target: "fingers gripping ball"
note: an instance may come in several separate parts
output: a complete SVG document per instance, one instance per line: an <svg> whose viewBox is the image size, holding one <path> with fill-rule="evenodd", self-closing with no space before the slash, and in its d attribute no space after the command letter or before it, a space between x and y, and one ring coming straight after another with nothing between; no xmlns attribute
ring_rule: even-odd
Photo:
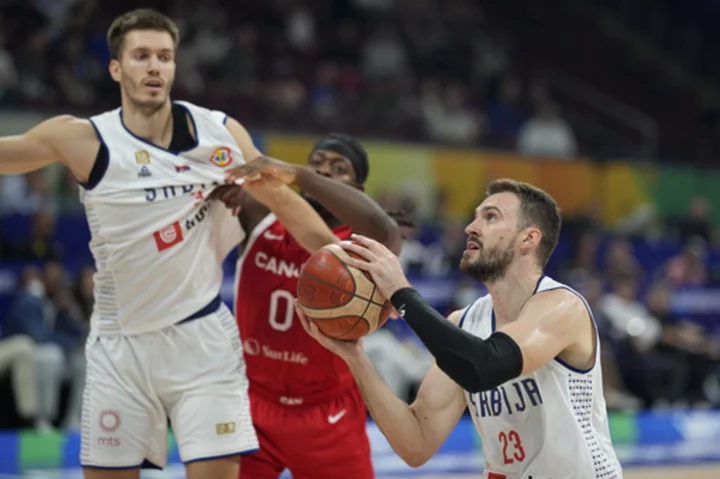
<svg viewBox="0 0 720 479"><path fill-rule="evenodd" d="M329 245L314 253L301 269L297 294L298 302L309 319L313 321L324 334L337 339L348 340L355 340L367 335L379 328L387 321L392 309L391 304L379 291L368 273L347 265L343 260L350 254L337 245Z"/></svg>

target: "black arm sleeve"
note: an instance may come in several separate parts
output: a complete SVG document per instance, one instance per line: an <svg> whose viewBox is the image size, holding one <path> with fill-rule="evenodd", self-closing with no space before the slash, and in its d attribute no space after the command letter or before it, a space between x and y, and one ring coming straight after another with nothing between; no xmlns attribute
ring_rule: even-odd
<svg viewBox="0 0 720 479"><path fill-rule="evenodd" d="M509 336L501 332L495 332L487 340L483 340L461 329L446 319L426 302L414 288L404 288L393 294L391 301L396 310L402 314L404 318L435 358L439 368L464 389L473 393L492 389L520 375L523 367L522 353L516 342Z"/></svg>

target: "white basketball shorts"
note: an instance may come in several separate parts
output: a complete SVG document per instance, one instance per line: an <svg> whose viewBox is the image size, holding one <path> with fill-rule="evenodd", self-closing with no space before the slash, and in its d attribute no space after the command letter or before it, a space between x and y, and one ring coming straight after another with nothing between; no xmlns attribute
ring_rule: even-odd
<svg viewBox="0 0 720 479"><path fill-rule="evenodd" d="M249 453L259 449L257 436L251 420L248 395L248 384L237 325L229 309L224 304L212 314L154 332L131 336L90 336L86 348L87 374L82 417L81 463L85 467L109 468L164 467L167 460L168 438L168 417L179 448L180 456L184 463Z"/></svg>

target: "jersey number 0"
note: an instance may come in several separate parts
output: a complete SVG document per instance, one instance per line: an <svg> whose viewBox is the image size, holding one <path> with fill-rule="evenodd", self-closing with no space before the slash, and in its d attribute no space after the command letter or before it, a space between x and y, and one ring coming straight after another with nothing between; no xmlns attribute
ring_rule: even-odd
<svg viewBox="0 0 720 479"><path fill-rule="evenodd" d="M294 296L288 291L278 289L272 292L270 296L269 325L274 329L281 332L285 332L291 328L294 316L294 309L293 305L294 301Z"/></svg>

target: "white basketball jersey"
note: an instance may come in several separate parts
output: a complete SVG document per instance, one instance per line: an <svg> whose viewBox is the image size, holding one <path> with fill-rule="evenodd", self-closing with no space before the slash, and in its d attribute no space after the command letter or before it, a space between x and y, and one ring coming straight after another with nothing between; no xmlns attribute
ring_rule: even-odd
<svg viewBox="0 0 720 479"><path fill-rule="evenodd" d="M594 367L587 371L580 371L564 363L558 358L530 374L516 378L492 390L473 394L465 392L466 402L480 436L485 463L485 477L493 479L622 479L622 471L612 446L603 392L600 362L600 346L598 342ZM495 331L495 320L491 296L487 295L479 299L468 308L461 320L460 327L476 336L485 339ZM570 288L548 277L542 277L535 292L562 288L567 289L584 298Z"/></svg>
<svg viewBox="0 0 720 479"><path fill-rule="evenodd" d="M223 278L222 263L232 248L245 237L238 221L222 203L206 199L212 190L224 181L224 170L245 162L240 149L224 124L227 115L185 102L176 102L186 109L192 120L196 141L192 149L176 154L137 137L123 125L120 108L101 114L90 119L110 155L107 167L98 185L81 188L80 197L85 207L91 234L90 248L96 261L95 288L95 304L90 329L97 334L136 334L160 329L178 322L201 310L219 296Z"/></svg>

